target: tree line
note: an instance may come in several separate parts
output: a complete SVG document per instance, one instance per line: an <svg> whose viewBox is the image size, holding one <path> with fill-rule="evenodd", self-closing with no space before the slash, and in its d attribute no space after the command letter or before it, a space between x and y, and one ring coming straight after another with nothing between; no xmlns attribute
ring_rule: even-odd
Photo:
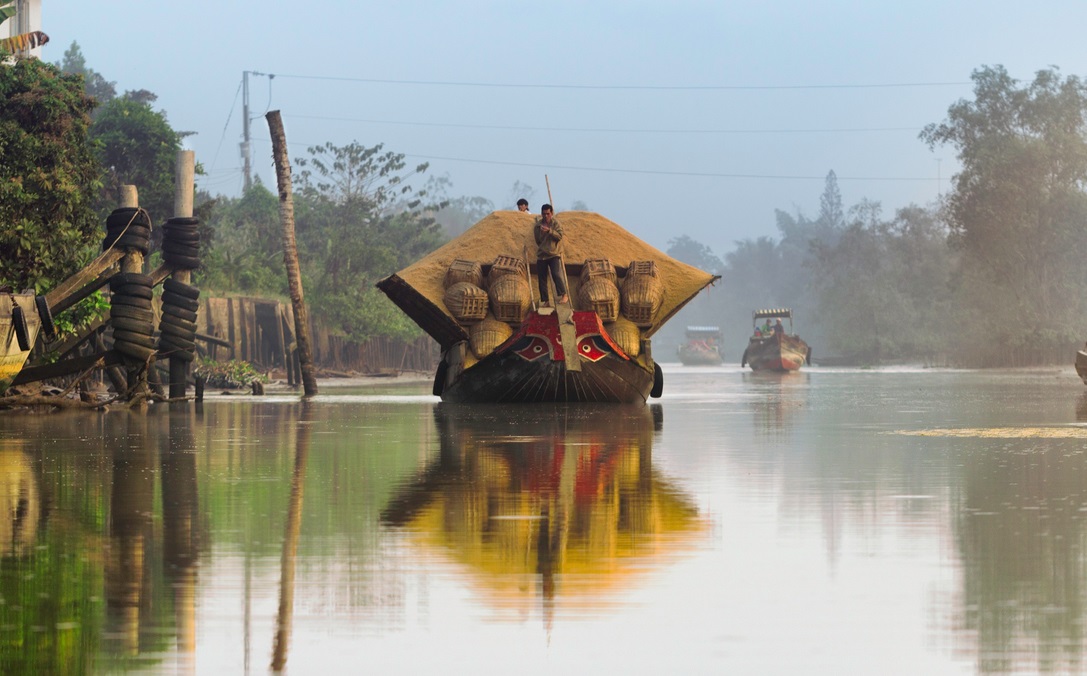
<svg viewBox="0 0 1087 676"><path fill-rule="evenodd" d="M1087 336L1087 187L1087 88L1078 76L1063 77L1055 67L1037 72L1031 82L1018 82L999 66L985 66L972 73L973 99L952 103L945 120L925 126L918 138L932 148L951 147L962 165L951 190L934 205L910 205L885 215L880 204L866 200L845 209L834 172L828 174L817 217L776 212L777 237L737 241L734 250L718 258L708 247L685 236L670 241L669 254L722 275L720 283L685 310L688 323L722 324L726 349L734 349L737 362L751 329L751 310L762 307L793 307L797 316L797 330L813 345L814 356L835 356L859 365L906 361L967 367L1016 366L1070 362Z"/></svg>

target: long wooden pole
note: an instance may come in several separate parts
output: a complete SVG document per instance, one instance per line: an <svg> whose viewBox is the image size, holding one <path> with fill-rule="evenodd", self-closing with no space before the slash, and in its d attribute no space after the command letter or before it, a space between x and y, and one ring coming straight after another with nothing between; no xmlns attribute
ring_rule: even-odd
<svg viewBox="0 0 1087 676"><path fill-rule="evenodd" d="M193 217L193 207L195 171L194 150L179 150L176 158L174 212L175 217L189 218ZM169 391L171 399L184 399L187 394L187 385L190 372L190 362L177 357L169 357L169 372L170 376ZM185 284L191 284L191 271L186 268L178 268L170 275L175 281Z"/></svg>
<svg viewBox="0 0 1087 676"><path fill-rule="evenodd" d="M296 242L290 165L286 147L285 134L279 110L266 113L271 136L276 174L284 242L284 258L294 316L296 337L305 398L319 394L314 371L307 310L305 305Z"/></svg>

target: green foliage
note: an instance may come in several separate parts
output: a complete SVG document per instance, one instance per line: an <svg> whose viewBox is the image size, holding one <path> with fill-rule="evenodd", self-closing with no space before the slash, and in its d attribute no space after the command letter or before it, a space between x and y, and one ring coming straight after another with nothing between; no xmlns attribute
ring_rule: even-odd
<svg viewBox="0 0 1087 676"><path fill-rule="evenodd" d="M79 76L83 79L85 93L94 99L98 105L104 104L116 97L115 83L106 80L103 76L87 66L85 59L77 43L74 40L69 49L65 51L62 62L56 64L64 73Z"/></svg>
<svg viewBox="0 0 1087 676"><path fill-rule="evenodd" d="M1087 85L1077 77L1062 78L1056 69L1039 71L1032 82L1022 85L999 66L981 68L973 73L975 99L959 101L950 107L945 122L927 125L920 137L932 147L950 144L956 151L963 170L954 177L954 190L947 197L946 213L953 243L962 253L955 301L972 322L969 333L990 336L987 346L1002 352L1032 342L1041 347L1071 346L1082 340L1087 312L1087 271L1082 264L1087 254L1087 128ZM1039 327L1053 328L1039 333Z"/></svg>
<svg viewBox="0 0 1087 676"><path fill-rule="evenodd" d="M282 228L280 222L278 198L257 180L241 198L220 200L207 223L211 242L203 258L203 269L196 274L198 283L207 288L223 291L282 296L287 295L287 283L283 261Z"/></svg>
<svg viewBox="0 0 1087 676"><path fill-rule="evenodd" d="M717 274L723 269L724 265L720 258L716 256L708 246L694 240L685 234L669 240L668 254L676 259L705 271Z"/></svg>
<svg viewBox="0 0 1087 676"><path fill-rule="evenodd" d="M139 187L140 206L148 210L154 222L161 223L173 215L175 184L174 174L178 152L181 147L181 136L169 126L164 112L155 112L143 96L126 97L106 102L99 110L89 133L96 144L99 159L108 172L105 189L100 203L103 215L120 203L121 186L129 184Z"/></svg>
<svg viewBox="0 0 1087 676"><path fill-rule="evenodd" d="M101 185L101 169L88 144L88 129L93 101L85 95L79 78L61 74L55 67L35 59L18 59L12 66L0 67L0 188L0 284L10 284L18 289L32 288L40 292L50 288L71 275L96 247L103 231L92 207Z"/></svg>
<svg viewBox="0 0 1087 676"><path fill-rule="evenodd" d="M254 382L268 383L268 377L255 369L249 362L241 360L234 360L219 362L209 359L204 359L194 367L194 376L206 378L207 386L225 388L240 388L249 386Z"/></svg>
<svg viewBox="0 0 1087 676"><path fill-rule="evenodd" d="M59 340L77 334L84 328L105 315L110 307L110 302L102 291L96 291L72 307L54 317L54 322Z"/></svg>
<svg viewBox="0 0 1087 676"><path fill-rule="evenodd" d="M329 144L308 149L312 157L296 161L301 170L295 204L296 232L307 296L315 316L324 319L332 328L361 341L376 335L413 337L419 335L418 329L405 320L386 298L373 290L376 281L424 256L442 243L440 228L431 214L441 208L423 191L415 192L408 180L427 171L426 163L407 170L403 155L381 151L382 145L367 148L354 143L340 148Z"/></svg>

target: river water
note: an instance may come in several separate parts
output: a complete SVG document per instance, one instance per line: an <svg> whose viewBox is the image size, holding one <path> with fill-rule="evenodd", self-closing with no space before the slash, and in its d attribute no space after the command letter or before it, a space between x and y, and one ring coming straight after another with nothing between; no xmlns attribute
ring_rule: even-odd
<svg viewBox="0 0 1087 676"><path fill-rule="evenodd" d="M647 406L457 407L440 403L423 383L354 390L326 386L311 403L292 396L214 396L201 403L127 413L0 414L0 673L379 673L550 674L561 673L920 674L1084 672L1087 610L1087 392L1071 368L1036 371L864 370L813 368L786 376L665 364L665 395Z"/></svg>

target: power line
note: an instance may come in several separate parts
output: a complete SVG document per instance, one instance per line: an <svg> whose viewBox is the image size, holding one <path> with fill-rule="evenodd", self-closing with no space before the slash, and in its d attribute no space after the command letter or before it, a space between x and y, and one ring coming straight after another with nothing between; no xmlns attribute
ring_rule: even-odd
<svg viewBox="0 0 1087 676"><path fill-rule="evenodd" d="M346 77L294 74L276 74L273 76L283 78L376 84L463 87L530 89L610 90L681 91L735 91L790 90L855 89L939 87L971 85L969 81L885 83L836 84L787 85L585 85L563 84L521 83L504 83L460 81L405 80L395 79Z"/></svg>
<svg viewBox="0 0 1087 676"><path fill-rule="evenodd" d="M478 124L381 120L328 116L308 115L291 115L297 119L309 119L407 126L456 128L494 130L565 132L606 133L711 134L765 134L842 133L920 131L921 127L834 128L788 129L688 129L630 128L626 129L608 128L578 128L519 126L509 125L482 125Z"/></svg>

